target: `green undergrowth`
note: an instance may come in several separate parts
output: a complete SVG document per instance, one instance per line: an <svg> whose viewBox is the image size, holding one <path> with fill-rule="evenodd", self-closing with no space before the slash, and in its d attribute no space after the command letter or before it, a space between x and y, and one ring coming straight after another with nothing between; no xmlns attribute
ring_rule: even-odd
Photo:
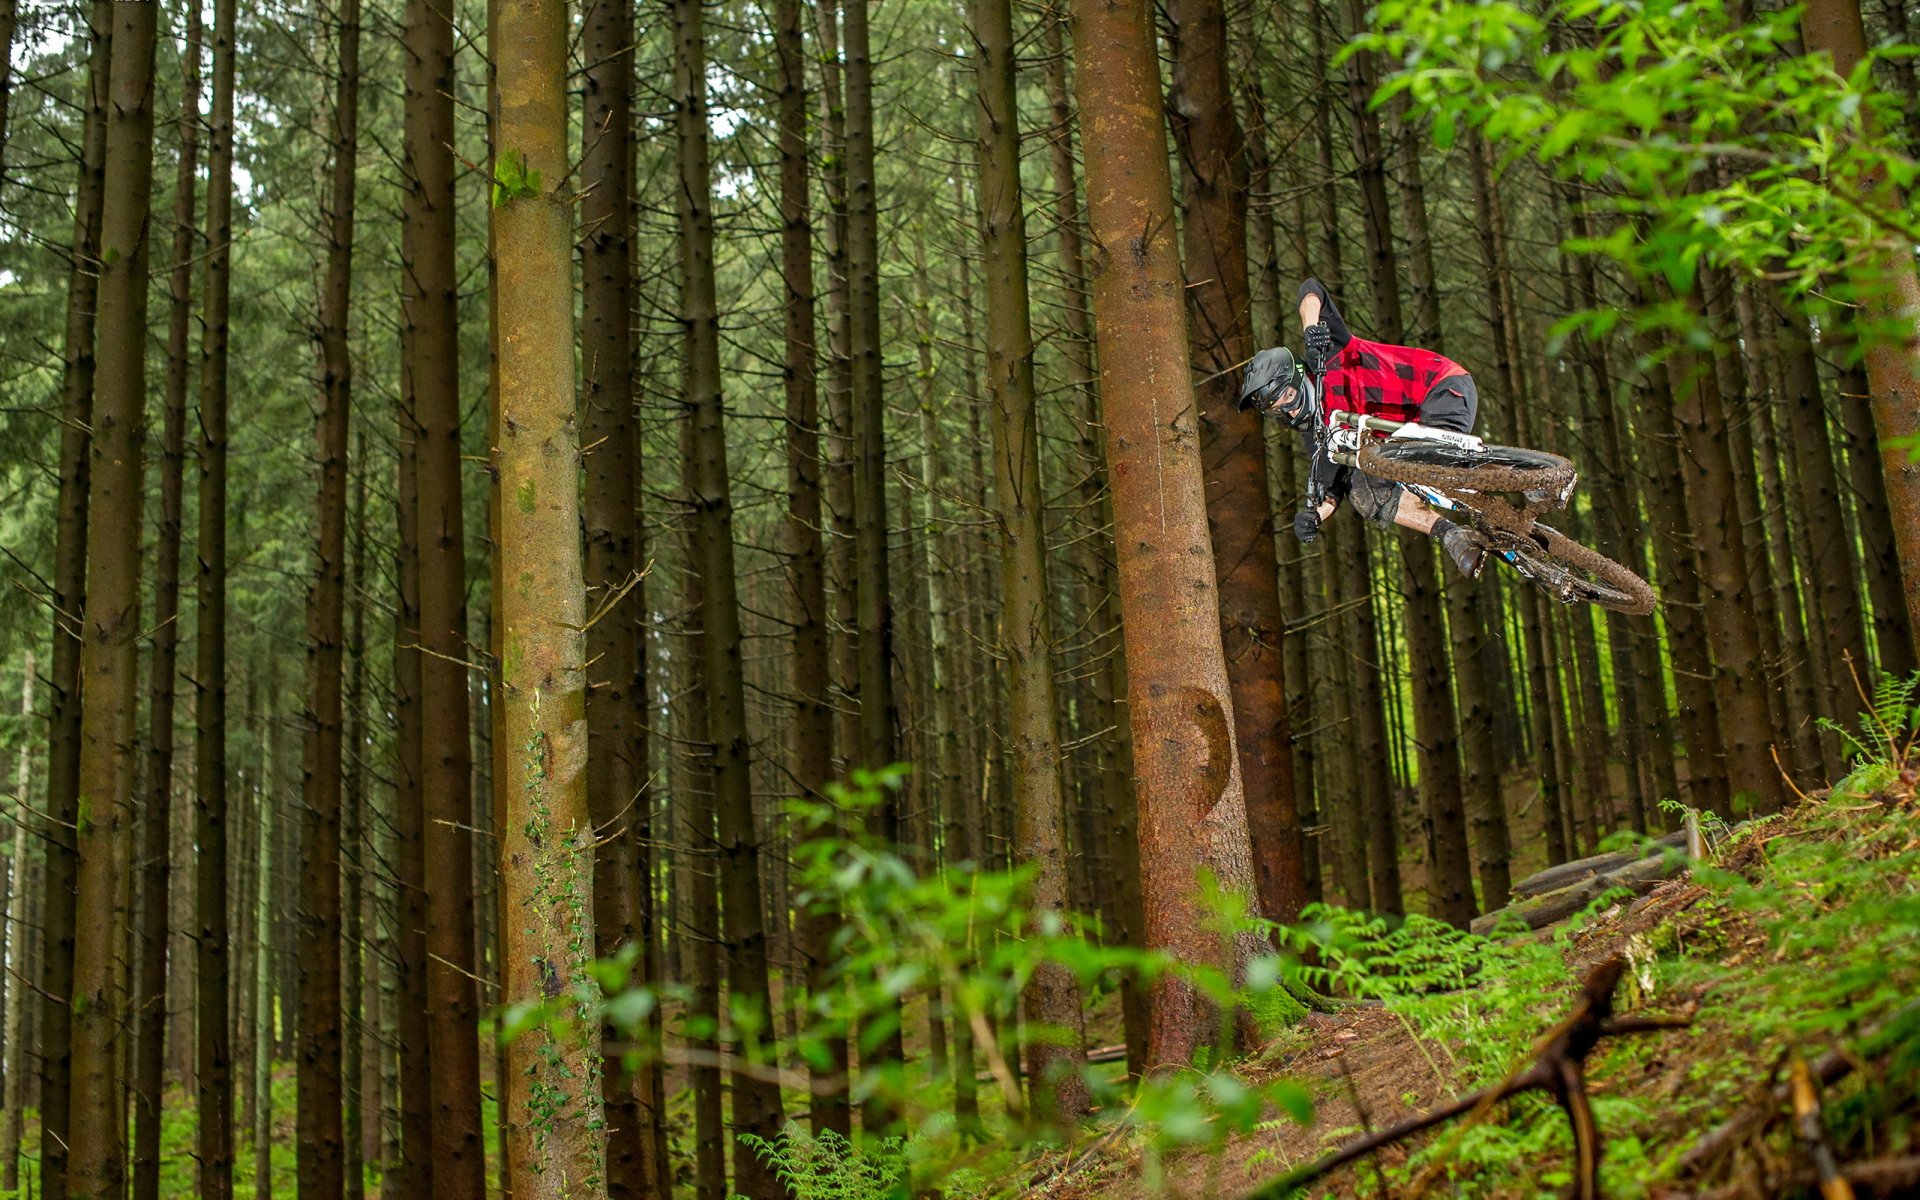
<svg viewBox="0 0 1920 1200"><path fill-rule="evenodd" d="M1299 938L1318 946L1322 962L1309 976L1331 990L1380 1001L1411 1047L1408 1078L1447 1080L1447 1094L1423 1097L1430 1104L1497 1082L1532 1063L1536 1039L1566 1013L1584 968L1617 952L1628 962L1615 1002L1618 1010L1693 1014L1689 1028L1609 1040L1589 1062L1594 1111L1606 1143L1601 1182L1608 1196L1641 1196L1662 1183L1708 1184L1718 1179L1676 1179L1681 1156L1701 1136L1783 1076L1786 1057L1840 1050L1871 1066L1833 1087L1825 1102L1826 1130L1840 1161L1911 1152L1920 1095L1920 815L1914 799L1915 757L1901 730L1914 728L1911 687L1884 691L1851 745L1857 766L1831 792L1745 826L1691 874L1636 907L1626 893L1601 898L1582 916L1545 935L1482 939L1418 917L1397 925L1338 910L1318 910ZM1566 1119L1550 1099L1536 1093L1494 1107L1483 1121L1444 1127L1407 1161L1383 1167L1390 1187L1433 1168L1462 1196L1557 1194L1570 1180L1571 1137ZM1276 1175L1302 1161L1262 1150L1244 1162L1249 1183ZM1335 1176L1319 1190L1334 1195L1354 1185ZM1791 1162L1791 1146L1778 1135L1775 1151ZM1328 1141L1357 1131L1326 1129Z"/></svg>

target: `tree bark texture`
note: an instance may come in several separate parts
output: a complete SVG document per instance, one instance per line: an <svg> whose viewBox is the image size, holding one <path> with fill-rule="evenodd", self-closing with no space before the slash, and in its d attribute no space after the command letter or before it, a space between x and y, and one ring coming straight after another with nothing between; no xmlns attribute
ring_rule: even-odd
<svg viewBox="0 0 1920 1200"><path fill-rule="evenodd" d="M80 677L83 700L79 757L72 1070L67 1194L77 1200L115 1200L125 1185L122 1064L128 1032L125 920L130 899L125 880L136 774L137 653L140 630L140 533L142 506L148 290L148 238L153 148L153 75L156 5L115 5L107 118L97 337L98 360L91 425L87 566Z"/></svg>
<svg viewBox="0 0 1920 1200"><path fill-rule="evenodd" d="M898 718L892 688L892 615L890 605L885 467L884 392L873 95L873 64L870 49L868 0L849 0L844 12L846 113L845 142L846 161L848 308L852 392L851 407L860 714L860 752L848 760L875 769L892 763ZM898 805L890 800L883 806L880 831L891 840L898 831Z"/></svg>
<svg viewBox="0 0 1920 1200"><path fill-rule="evenodd" d="M994 458L994 525L999 545L1001 603L998 640L1005 668L1014 813L1014 856L1034 871L1030 909L1037 927L1065 920L1068 904L1063 832L1065 812L1046 573L1045 496L1041 485L1027 265L1025 216L1019 176L1020 129L1016 97L1017 76L1010 0L972 0L971 13L976 50L978 194L986 304L986 388ZM1046 1028L1026 1045L1034 1108L1051 1121L1071 1122L1086 1112L1092 1102L1082 1072L1085 1018L1077 978L1065 965L1050 962L1037 968L1023 992L1024 1018Z"/></svg>
<svg viewBox="0 0 1920 1200"><path fill-rule="evenodd" d="M785 520L787 616L791 629L791 693L789 748L793 789L801 796L819 802L833 774L834 733L824 537L823 472L810 192L804 13L800 0L778 0L773 14L779 66L777 104L784 293L783 324L787 502ZM798 965L810 990L824 986L831 966L831 940L837 922L814 901L795 914ZM840 1099L842 1064L809 1064L810 1116L815 1133Z"/></svg>
<svg viewBox="0 0 1920 1200"><path fill-rule="evenodd" d="M168 265L169 317L160 455L159 510L155 533L149 728L140 860L140 952L135 993L138 1018L132 1085L134 1128L131 1167L133 1200L158 1200L160 1179L161 1109L166 1059L174 768L179 598L179 558L181 553L186 409L188 389L201 81L202 17L198 5L186 9L172 247Z"/></svg>
<svg viewBox="0 0 1920 1200"><path fill-rule="evenodd" d="M587 764L584 572L580 542L572 284L573 208L562 189L570 158L567 136L567 10L564 0L496 0L488 36L495 69L496 192L493 200L499 384L495 463L503 498L500 527L503 710L512 769L501 790L504 1003L553 1000L586 980L591 957L593 838L584 779ZM596 1031L586 1028L533 1030L509 1043L505 1095L511 1190L514 1200L600 1200L607 1193Z"/></svg>
<svg viewBox="0 0 1920 1200"><path fill-rule="evenodd" d="M1238 750L1261 913L1276 921L1294 920L1307 898L1286 696L1278 572L1261 416L1236 409L1240 366L1253 351L1246 246L1247 199L1243 141L1228 80L1225 7L1217 0L1174 0L1166 9L1174 57L1169 107L1181 172L1184 246L1190 299L1189 326L1202 441L1203 469Z"/></svg>
<svg viewBox="0 0 1920 1200"><path fill-rule="evenodd" d="M630 0L595 0L584 9L585 104L582 125L582 177L594 184L581 201L583 290L581 432L586 445L584 515L586 523L585 570L593 606L601 616L587 629L588 680L588 808L595 827L594 904L597 955L608 958L639 938L637 850L632 817L639 804L634 744L639 736L632 714L637 622L632 619L635 573L633 299L633 11ZM644 1122L634 1075L621 1066L617 1049L607 1057L601 1090L606 1110L609 1200L631 1200L649 1194L650 1131ZM611 1025L602 1030L603 1045L617 1045L628 1035Z"/></svg>
<svg viewBox="0 0 1920 1200"><path fill-rule="evenodd" d="M65 1199L70 1105L72 996L77 851L72 831L77 820L81 709L79 678L86 587L90 456L89 441L95 373L95 338L110 57L114 10L111 0L94 0L88 10L89 41L85 111L78 171L65 320L59 456L60 481L56 505L49 699L44 906L41 924L40 1176L46 1200Z"/></svg>
<svg viewBox="0 0 1920 1200"><path fill-rule="evenodd" d="M1076 87L1084 136L1091 241L1096 246L1091 272L1101 363L1121 602L1129 670L1128 708L1134 748L1147 945L1189 960L1237 959L1248 947L1225 948L1206 928L1195 868L1211 871L1225 889L1245 891L1252 884L1245 804L1240 782L1205 503L1197 415L1186 341L1186 306L1172 226L1175 217L1151 13L1144 0L1084 0L1075 7ZM1196 991L1171 976L1156 983L1147 1057L1151 1066L1186 1064L1208 1035L1211 1018Z"/></svg>
<svg viewBox="0 0 1920 1200"><path fill-rule="evenodd" d="M1858 281L1861 324L1867 332L1862 351L1891 522L1906 607L1909 638L1920 638L1920 465L1915 462L1909 444L1920 434L1920 270L1916 270L1910 248L1890 239L1874 265L1877 279ZM1865 31L1858 0L1812 0L1802 9L1801 26L1808 50L1830 54L1836 72L1847 77L1866 55ZM1880 199L1899 209L1900 201L1891 184L1874 180L1887 195Z"/></svg>
<svg viewBox="0 0 1920 1200"><path fill-rule="evenodd" d="M321 392L314 445L317 474L314 574L307 598L307 646L301 822L296 1156L301 1200L337 1200L345 1191L341 908L344 674L347 478L353 375L349 341L357 169L360 0L345 0L339 13L337 77L330 131L332 161L326 219L328 244L318 319Z"/></svg>
<svg viewBox="0 0 1920 1200"><path fill-rule="evenodd" d="M411 413L417 458L422 767L420 780L426 923L425 977L433 1162L430 1195L436 1200L463 1200L484 1189L485 1161L480 1116L472 874L472 762L467 676L465 537L462 498L454 191L454 35L452 11L433 0L410 0L404 12L405 171L402 216L401 387Z"/></svg>
<svg viewBox="0 0 1920 1200"><path fill-rule="evenodd" d="M754 816L729 463L720 366L720 330L714 278L714 234L706 88L706 58L701 0L677 0L674 7L676 41L675 88L680 178L678 193L686 359L685 398L693 425L686 487L693 507L702 591L703 665L718 841L722 923L730 1006L752 1009L761 1020L735 1024L731 1074L734 1192L751 1200L776 1200L785 1190L767 1163L740 1135L749 1134L770 1141L779 1135L784 1120L779 1087L756 1068L776 1060L768 1043L774 1016L770 1000L767 939L761 889L761 843Z"/></svg>

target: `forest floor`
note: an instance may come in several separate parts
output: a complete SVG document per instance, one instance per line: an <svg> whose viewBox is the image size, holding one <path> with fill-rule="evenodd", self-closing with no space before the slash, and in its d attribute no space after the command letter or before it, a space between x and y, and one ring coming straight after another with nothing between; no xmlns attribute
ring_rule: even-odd
<svg viewBox="0 0 1920 1200"><path fill-rule="evenodd" d="M1387 979L1369 1004L1306 1017L1237 1069L1249 1084L1289 1077L1310 1087L1315 1118L1306 1126L1274 1111L1252 1131L1221 1133L1203 1147L1159 1154L1145 1137L1127 1131L1057 1158L1034 1198L1237 1197L1346 1141L1505 1078L1533 1062L1535 1040L1568 1013L1587 969L1617 955L1629 964L1615 1000L1621 1012L1689 1015L1690 1027L1606 1040L1588 1061L1595 1116L1606 1145L1600 1175L1607 1196L1706 1194L1791 1195L1807 1161L1771 1092L1793 1055L1854 1066L1825 1095L1825 1135L1840 1164L1877 1164L1855 1181L1859 1195L1920 1195L1920 887L1920 810L1911 769L1902 777L1884 767L1863 769L1832 790L1735 832L1692 872L1641 895L1601 901L1580 918L1513 940L1462 939L1445 953L1461 956L1468 986L1449 991L1400 989ZM1342 1168L1307 1190L1312 1195L1408 1197L1436 1186L1456 1196L1556 1195L1572 1176L1572 1141L1566 1116L1539 1094L1494 1104L1479 1121L1452 1123ZM1703 1136L1738 1113L1767 1118L1712 1156L1686 1157Z"/></svg>

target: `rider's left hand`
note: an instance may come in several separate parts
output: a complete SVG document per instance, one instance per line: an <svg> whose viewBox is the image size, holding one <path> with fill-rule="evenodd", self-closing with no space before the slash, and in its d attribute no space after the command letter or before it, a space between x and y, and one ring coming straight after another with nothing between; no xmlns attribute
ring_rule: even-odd
<svg viewBox="0 0 1920 1200"><path fill-rule="evenodd" d="M1312 543L1318 539L1320 530L1321 520L1318 512L1312 508L1304 508L1297 512L1293 522L1295 536L1301 543Z"/></svg>

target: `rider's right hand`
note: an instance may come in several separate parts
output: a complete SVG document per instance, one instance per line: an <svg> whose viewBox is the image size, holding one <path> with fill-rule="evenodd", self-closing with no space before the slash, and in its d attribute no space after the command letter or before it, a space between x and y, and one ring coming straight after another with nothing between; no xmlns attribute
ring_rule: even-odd
<svg viewBox="0 0 1920 1200"><path fill-rule="evenodd" d="M1333 334L1328 323L1323 319L1304 329L1307 370L1316 376L1322 374L1332 357Z"/></svg>
<svg viewBox="0 0 1920 1200"><path fill-rule="evenodd" d="M1321 522L1318 511L1312 508L1304 508L1297 512L1293 522L1293 527L1296 538L1303 543L1312 543L1318 539Z"/></svg>

